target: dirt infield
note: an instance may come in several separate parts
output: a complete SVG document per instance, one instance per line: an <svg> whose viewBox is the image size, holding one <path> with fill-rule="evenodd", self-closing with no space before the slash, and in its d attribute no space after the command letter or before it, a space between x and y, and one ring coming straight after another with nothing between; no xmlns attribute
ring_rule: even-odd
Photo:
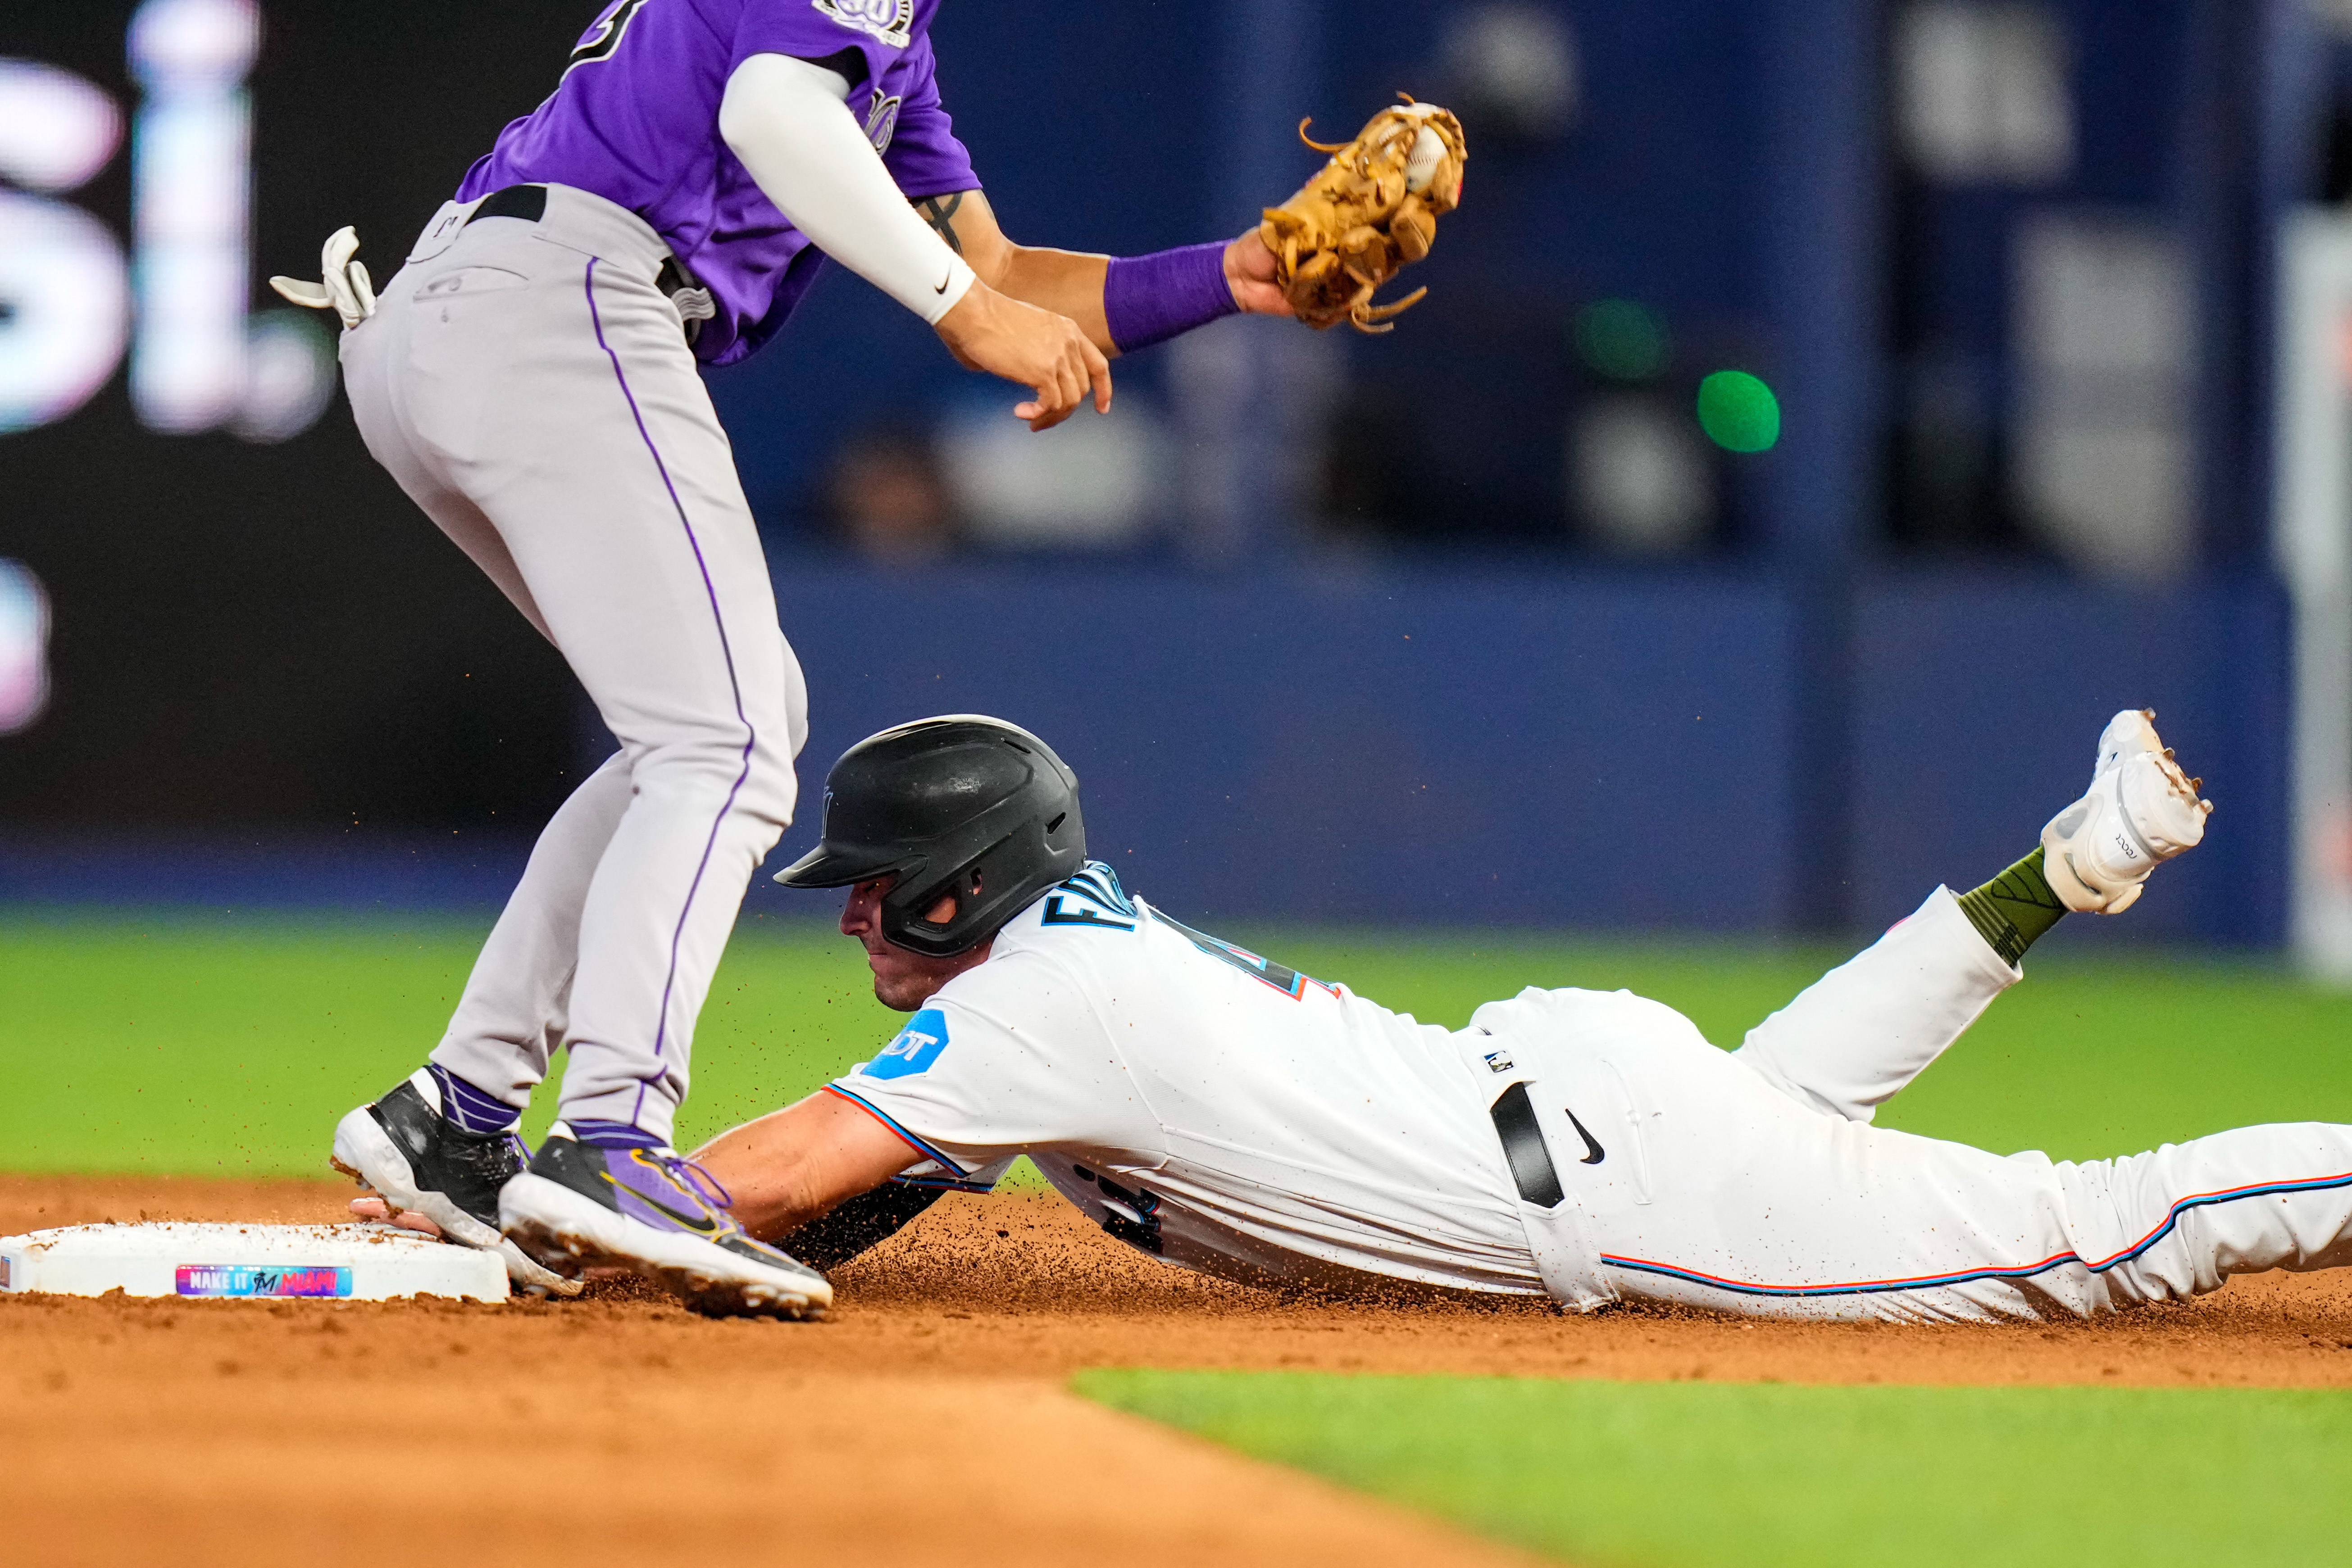
<svg viewBox="0 0 2352 1568"><path fill-rule="evenodd" d="M198 1302L0 1297L0 1507L13 1563L110 1563L163 1556L186 1563L489 1560L556 1551L575 1561L845 1562L863 1564L1505 1563L1528 1560L1412 1516L1086 1404L1061 1390L1071 1370L1100 1364L1812 1382L2187 1384L2352 1387L2352 1275L2244 1279L2206 1300L2087 1325L1985 1328L1749 1324L1687 1314L1622 1310L1571 1320L1528 1303L1330 1304L1283 1300L1158 1267L1102 1237L1054 1198L949 1198L903 1237L836 1274L842 1303L834 1321L816 1325L706 1321L624 1285L565 1304ZM0 1176L0 1234L106 1219L319 1220L340 1216L345 1185Z"/></svg>

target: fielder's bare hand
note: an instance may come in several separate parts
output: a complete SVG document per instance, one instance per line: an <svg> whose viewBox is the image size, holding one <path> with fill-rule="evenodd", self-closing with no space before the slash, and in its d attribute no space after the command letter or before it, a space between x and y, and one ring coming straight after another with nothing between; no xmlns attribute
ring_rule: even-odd
<svg viewBox="0 0 2352 1568"><path fill-rule="evenodd" d="M1289 316L1294 310L1276 278L1277 258L1255 227L1227 244L1223 258L1224 277L1236 304L1245 313Z"/></svg>
<svg viewBox="0 0 2352 1568"><path fill-rule="evenodd" d="M394 1210L387 1201L378 1195L352 1200L349 1205L350 1212L357 1218L388 1224L438 1238L443 1237L442 1227L423 1214L409 1210Z"/></svg>
<svg viewBox="0 0 2352 1568"><path fill-rule="evenodd" d="M1032 388L1035 396L1013 411L1038 432L1067 419L1090 395L1097 413L1108 413L1113 398L1108 360L1071 319L1012 299L976 280L957 305L940 320L935 330L960 363Z"/></svg>

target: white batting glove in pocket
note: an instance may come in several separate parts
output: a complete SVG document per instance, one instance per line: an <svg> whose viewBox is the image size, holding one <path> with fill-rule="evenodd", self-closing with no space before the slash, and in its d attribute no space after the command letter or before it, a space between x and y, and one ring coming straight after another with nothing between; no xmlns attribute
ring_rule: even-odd
<svg viewBox="0 0 2352 1568"><path fill-rule="evenodd" d="M329 237L321 250L322 282L316 284L276 275L268 279L273 289L292 303L310 309L337 310L346 329L355 327L376 312L376 299L367 268L354 258L360 243L354 226L346 226Z"/></svg>

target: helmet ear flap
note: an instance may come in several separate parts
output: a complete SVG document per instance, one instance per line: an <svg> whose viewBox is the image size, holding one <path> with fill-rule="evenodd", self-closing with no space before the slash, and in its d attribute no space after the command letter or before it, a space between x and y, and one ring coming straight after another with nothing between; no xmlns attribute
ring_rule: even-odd
<svg viewBox="0 0 2352 1568"><path fill-rule="evenodd" d="M925 879L920 887L898 886L884 895L881 911L882 934L894 944L931 956L953 956L977 946L1039 895L1084 868L1084 846L1074 799L1064 813L1071 826L1062 834L1048 833L1034 815L1014 823L1009 831L961 866ZM945 896L956 899L955 915L942 925L923 918ZM1056 837L1075 840L1056 847Z"/></svg>
<svg viewBox="0 0 2352 1568"><path fill-rule="evenodd" d="M914 880L901 879L884 890L880 902L879 921L884 937L894 945L932 956L950 956L961 949L949 945L971 906L971 900L957 897L955 916L943 925L931 922L924 917L944 898L955 898L963 876L960 868Z"/></svg>

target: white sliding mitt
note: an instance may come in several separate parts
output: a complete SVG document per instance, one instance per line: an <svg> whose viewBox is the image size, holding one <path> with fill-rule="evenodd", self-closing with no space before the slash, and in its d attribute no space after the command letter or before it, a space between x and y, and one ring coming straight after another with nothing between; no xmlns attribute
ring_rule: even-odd
<svg viewBox="0 0 2352 1568"><path fill-rule="evenodd" d="M376 300L367 268L355 258L360 242L354 227L347 225L329 237L321 250L322 281L315 284L282 276L272 276L269 285L289 302L310 309L337 310L346 329L355 327L376 312Z"/></svg>

